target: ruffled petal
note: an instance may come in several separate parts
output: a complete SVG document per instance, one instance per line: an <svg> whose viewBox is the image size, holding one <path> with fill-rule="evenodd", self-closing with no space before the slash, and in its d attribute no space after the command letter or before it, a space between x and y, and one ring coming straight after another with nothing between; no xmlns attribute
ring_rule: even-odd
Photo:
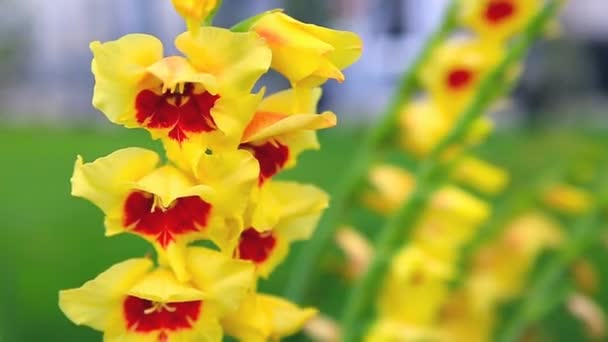
<svg viewBox="0 0 608 342"><path fill-rule="evenodd" d="M128 291L128 295L155 302L168 303L174 303L203 300L206 299L206 293L191 286L186 283L179 282L171 270L163 268L158 268L141 279Z"/></svg>
<svg viewBox="0 0 608 342"><path fill-rule="evenodd" d="M223 313L232 312L238 309L239 305L248 293L253 290L255 277L253 265L247 262L232 259L224 254L209 249L198 247L193 247L188 249L188 267L192 277L192 282L198 288L206 294L206 300L217 304L218 310Z"/></svg>
<svg viewBox="0 0 608 342"><path fill-rule="evenodd" d="M159 157L155 152L139 148L127 148L116 151L105 157L100 158L93 162L84 164L82 157L78 156L76 161L73 175L71 179L72 187L72 195L88 199L106 213L110 213L119 203L132 182L137 180L154 170L159 161Z"/></svg>
<svg viewBox="0 0 608 342"><path fill-rule="evenodd" d="M210 73L216 76L221 88L221 96L227 96L249 92L262 74L268 70L272 57L271 53L264 41L253 32L241 33L235 33L223 28L209 27L202 27L196 34L184 33L178 36L175 42L176 46L191 62L199 71Z"/></svg>
<svg viewBox="0 0 608 342"><path fill-rule="evenodd" d="M176 168L171 166L163 166L150 173L143 178L131 184L132 188L144 191L153 194L159 198L163 207L168 208L177 198L192 196L198 196L209 202L213 202L213 197L215 192L211 187L204 185L197 185L195 181Z"/></svg>
<svg viewBox="0 0 608 342"><path fill-rule="evenodd" d="M59 307L69 319L78 325L86 325L101 331L108 329L120 320L121 301L132 286L144 276L153 266L152 260L141 258L143 259L131 259L115 265L99 275L94 279L86 283L81 288L59 291Z"/></svg>
<svg viewBox="0 0 608 342"><path fill-rule="evenodd" d="M290 302L278 297L262 294L259 295L259 304L270 314L272 325L272 332L270 338L273 339L279 339L293 334L300 330L306 322L315 316L319 312L315 309L311 308L301 308Z"/></svg>
<svg viewBox="0 0 608 342"><path fill-rule="evenodd" d="M161 42L154 36L142 34L129 34L117 40L104 43L96 41L91 43L90 47L93 53L92 70L96 80L93 97L93 105L107 116L110 121L130 127L136 127L135 110L135 97L139 90L154 84L158 85L158 81L147 76L146 68L163 58L163 47Z"/></svg>

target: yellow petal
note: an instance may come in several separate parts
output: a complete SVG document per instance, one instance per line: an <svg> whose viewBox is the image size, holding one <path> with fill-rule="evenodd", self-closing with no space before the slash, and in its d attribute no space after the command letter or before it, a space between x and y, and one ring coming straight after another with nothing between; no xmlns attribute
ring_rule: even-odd
<svg viewBox="0 0 608 342"><path fill-rule="evenodd" d="M136 182L131 183L132 187L156 195L161 201L163 207L168 208L176 198L194 196L199 196L208 202L212 202L214 191L211 187L204 185L197 185L195 181L176 168L171 166L164 166L155 170Z"/></svg>
<svg viewBox="0 0 608 342"><path fill-rule="evenodd" d="M237 338L241 341L262 342L267 341L272 332L272 323L270 315L260 305L259 295L252 293L243 300L237 311L224 317L221 322L223 327L228 334Z"/></svg>
<svg viewBox="0 0 608 342"><path fill-rule="evenodd" d="M258 127L258 131L251 135L246 135L242 138L244 143L259 140L267 139L276 136L281 135L300 130L317 130L332 127L336 125L337 119L334 113L330 112L325 112L321 114L295 114L284 118L262 128ZM265 113L258 112L253 120L264 120Z"/></svg>
<svg viewBox="0 0 608 342"><path fill-rule="evenodd" d="M259 106L258 111L263 112L268 112L288 114L305 113L316 113L318 103L322 95L322 89L318 87L310 88L310 91L306 93L306 97L303 102L307 104L301 107L299 112L294 112L294 105L296 102L296 97L295 90L293 89L284 90L273 94L263 99Z"/></svg>
<svg viewBox="0 0 608 342"><path fill-rule="evenodd" d="M139 148L127 148L116 151L105 157L100 158L93 162L84 164L81 156L79 156L76 161L73 175L71 179L72 185L72 195L88 199L106 213L108 213L118 205L120 205L125 193L129 189L130 183L136 181L152 171L160 159L155 152Z"/></svg>
<svg viewBox="0 0 608 342"><path fill-rule="evenodd" d="M282 204L280 218L278 223L274 230L289 242L296 240L302 240L310 238L314 230L322 212L329 204L329 197L323 190L311 185L304 185L293 182L272 181L266 185L277 201Z"/></svg>
<svg viewBox="0 0 608 342"><path fill-rule="evenodd" d="M459 181L472 186L485 193L490 194L496 194L502 191L508 183L509 177L508 173L504 170L485 161L472 157L464 157L458 164L454 172L454 178Z"/></svg>
<svg viewBox="0 0 608 342"><path fill-rule="evenodd" d="M129 290L128 294L140 298L156 302L168 303L194 301L206 299L206 293L191 286L186 283L179 282L171 270L164 268L158 268L141 279Z"/></svg>
<svg viewBox="0 0 608 342"><path fill-rule="evenodd" d="M176 10L186 21L189 30L193 32L197 32L204 20L208 16L216 9L219 4L218 0L172 0L172 3Z"/></svg>
<svg viewBox="0 0 608 342"><path fill-rule="evenodd" d="M69 319L78 325L87 325L97 330L104 331L120 319L121 301L133 285L143 277L153 266L152 261L148 259L131 259L115 265L99 275L94 279L86 283L81 288L59 291L59 306Z"/></svg>
<svg viewBox="0 0 608 342"><path fill-rule="evenodd" d="M215 204L218 210L230 217L241 217L248 200L257 183L259 170L259 165L257 161L249 152L242 150L235 150L207 155L202 155L198 162L196 170L196 176L200 182L208 185L216 190L216 199Z"/></svg>
<svg viewBox="0 0 608 342"><path fill-rule="evenodd" d="M315 316L319 312L315 309L309 308L300 308L292 303L281 298L264 294L260 294L259 297L260 304L270 314L272 325L272 333L270 337L273 339L279 339L293 334L300 330L306 322Z"/></svg>
<svg viewBox="0 0 608 342"><path fill-rule="evenodd" d="M147 74L146 68L163 58L163 47L161 42L154 36L142 34L129 34L117 40L104 43L96 41L91 43L90 47L94 56L92 63L92 71L95 77L95 85L93 97L93 105L107 116L110 121L132 127L136 127L135 114L135 97L144 82L154 82L146 78Z"/></svg>
<svg viewBox="0 0 608 342"><path fill-rule="evenodd" d="M176 93L177 87L186 83L193 83L203 85L204 89L214 95L218 92L217 80L213 75L199 72L191 65L187 59L181 56L169 56L171 57L166 57L151 65L146 70L152 75L162 81L162 92L171 91L169 92Z"/></svg>
<svg viewBox="0 0 608 342"><path fill-rule="evenodd" d="M264 41L253 32L241 33L235 33L223 28L209 27L202 27L196 34L184 33L178 36L175 42L176 46L191 62L198 71L212 74L216 77L221 88L221 96L229 96L249 92L262 74L268 70L272 56Z"/></svg>
<svg viewBox="0 0 608 342"><path fill-rule="evenodd" d="M264 16L251 27L266 40L273 52L272 67L284 75L294 84L305 80L311 77L318 77L322 81L314 83L320 84L328 77L343 80L343 76L340 71L355 62L361 56L362 44L361 39L353 32L339 31L300 22L280 12L274 12Z"/></svg>
<svg viewBox="0 0 608 342"><path fill-rule="evenodd" d="M219 252L204 248L198 247L193 247L188 249L188 267L191 274L193 284L207 295L207 300L216 303L220 312L225 313L237 310L241 302L249 292L253 290L254 286L255 273L253 265L248 262L233 259Z"/></svg>

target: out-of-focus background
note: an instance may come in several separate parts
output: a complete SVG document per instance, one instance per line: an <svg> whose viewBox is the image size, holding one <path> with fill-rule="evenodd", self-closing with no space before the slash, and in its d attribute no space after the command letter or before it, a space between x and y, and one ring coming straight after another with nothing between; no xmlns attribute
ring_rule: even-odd
<svg viewBox="0 0 608 342"><path fill-rule="evenodd" d="M93 80L90 70L89 42L112 40L128 33L139 32L154 34L164 41L167 53L173 53L172 38L184 29L182 21L174 12L169 0L3 0L0 4L0 197L0 341L84 341L100 339L94 331L73 327L56 306L58 289L78 286L115 262L149 252L146 244L131 236L103 238L101 213L89 203L69 196L69 180L75 156L81 154L91 160L119 148L134 145L159 149L158 144L151 142L145 132L113 127L91 107ZM517 169L522 177L533 167L521 164L533 162L541 165L550 158L560 158L559 144L607 144L608 114L608 2L604 0L576 0L567 5L551 39L537 44L528 58L526 71L508 107L495 114L498 132L483 149L488 160ZM358 32L366 43L363 58L346 72L347 80L343 85L328 82L322 106L334 110L343 124L338 128L321 133L322 151L305 153L300 167L281 176L315 183L329 190L346 164L362 129L376 118L391 94L396 81L440 19L447 0L255 0L225 0L215 24L229 27L240 20L264 10L280 7L300 20ZM287 274L288 262L262 288L279 292ZM279 90L287 84L277 77L268 79L271 90ZM338 296L322 298L328 307L336 303Z"/></svg>

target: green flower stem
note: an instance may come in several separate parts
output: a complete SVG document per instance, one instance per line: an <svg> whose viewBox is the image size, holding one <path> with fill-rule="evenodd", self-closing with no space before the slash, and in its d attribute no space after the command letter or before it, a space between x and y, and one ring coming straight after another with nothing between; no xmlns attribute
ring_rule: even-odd
<svg viewBox="0 0 608 342"><path fill-rule="evenodd" d="M436 147L427 160L422 163L417 173L417 184L410 198L404 202L397 212L382 229L375 248L376 252L367 272L352 290L346 306L343 318L343 341L350 342L361 341L374 307L374 303L390 263L398 249L405 244L410 231L434 190L447 178L441 158L447 149L463 141L473 123L483 114L485 110L498 95L500 90L504 90L509 87L496 87L497 84L504 84L510 67L520 60L533 42L540 36L545 25L559 9L559 0L547 1L545 6L532 20L520 37L513 44L502 61L483 81L472 103L460 117L454 128Z"/></svg>
<svg viewBox="0 0 608 342"><path fill-rule="evenodd" d="M555 305L553 298L555 295L555 291L567 276L568 269L572 262L577 258L591 245L599 239L604 227L599 220L600 216L600 212L599 207L596 207L586 216L578 221L574 228L574 235L568 238L568 243L560 252L557 256L550 261L531 285L528 294L516 310L512 318L499 333L497 341L502 342L518 341L530 324L538 321L545 315L550 312Z"/></svg>
<svg viewBox="0 0 608 342"><path fill-rule="evenodd" d="M215 8L203 21L202 24L202 26L212 26L216 15L218 12L221 6L222 6L223 0L218 0L217 6Z"/></svg>
<svg viewBox="0 0 608 342"><path fill-rule="evenodd" d="M418 76L419 70L430 55L435 46L439 44L454 27L456 20L456 1L453 1L451 6L446 12L442 25L427 42L409 70L403 75L399 87L382 118L381 122L369 131L360 148L355 155L354 159L332 195L332 203L321 220L313 238L297 256L284 296L295 302L301 302L313 280L314 272L322 253L331 241L336 227L341 223L345 213L354 199L360 184L364 182L377 149L396 131L399 114L403 106L411 97L418 87Z"/></svg>

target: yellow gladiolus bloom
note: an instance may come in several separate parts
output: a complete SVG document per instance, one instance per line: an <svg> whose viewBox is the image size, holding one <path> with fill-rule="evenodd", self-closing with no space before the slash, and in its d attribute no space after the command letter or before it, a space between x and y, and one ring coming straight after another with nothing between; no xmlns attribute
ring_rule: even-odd
<svg viewBox="0 0 608 342"><path fill-rule="evenodd" d="M400 126L401 132L400 137L402 148L420 158L427 156L447 134L454 124L456 118L451 118L445 115L435 102L426 99L422 99L411 102L403 108L400 114ZM476 144L487 136L490 132L492 128L492 122L483 116L474 123L467 136L466 143L472 145Z"/></svg>
<svg viewBox="0 0 608 342"><path fill-rule="evenodd" d="M452 39L439 46L434 52L421 71L421 81L431 97L437 104L442 114L452 119L460 116L472 100L482 79L498 64L504 52L500 46L490 41L486 41L467 39Z"/></svg>
<svg viewBox="0 0 608 342"><path fill-rule="evenodd" d="M239 220L246 206L237 204L241 202L246 203L248 199L247 195L254 189L258 170L254 159L248 154L235 151L234 159L241 162L234 164L246 167L227 170L220 168L227 165L214 165L213 161L201 160L201 167L206 170L207 178L196 179L171 166L156 167L160 158L155 152L138 148L125 148L90 163L83 163L81 156L77 159L72 180L72 194L89 200L104 212L105 216L106 235L110 236L125 232L138 235L153 243L162 261L166 259L182 282L190 276L185 272L184 256L187 243L207 237L217 243L227 243L220 240L235 239L240 232L240 226L230 231L226 227L226 219Z"/></svg>
<svg viewBox="0 0 608 342"><path fill-rule="evenodd" d="M415 182L415 178L410 172L399 167L388 165L379 165L372 168L369 173L369 181L372 189L363 194L363 201L366 206L384 214L390 214L395 210L407 199L414 188Z"/></svg>
<svg viewBox="0 0 608 342"><path fill-rule="evenodd" d="M196 35L185 33L178 36L175 41L176 46L185 56L175 56L163 57L163 45L156 37L143 34L129 34L115 41L103 43L97 42L90 43L93 54L92 69L96 81L93 98L93 105L104 113L110 121L131 128L140 127L149 130L154 138L164 138L182 142L201 136L231 138L236 145L253 113L250 108L241 104L243 100L248 101L249 93L260 76L269 69L271 54L264 41L253 33L234 33L224 29L203 26ZM201 146L203 151L208 146Z"/></svg>
<svg viewBox="0 0 608 342"><path fill-rule="evenodd" d="M479 251L475 259L475 264L468 285L474 293L479 306L493 305L505 300L510 299L522 292L529 271L534 264L535 260L542 250L548 248L555 248L563 242L563 235L557 223L542 214L531 212L518 217L507 226L503 235L496 241L486 246Z"/></svg>
<svg viewBox="0 0 608 342"><path fill-rule="evenodd" d="M263 277L267 277L277 265L287 257L290 242L308 239L313 233L322 212L328 205L328 194L313 186L289 182L270 181L260 190L259 197L254 200L246 215L245 228L235 242L229 245L219 245L224 250L228 250L237 258L250 261L256 265L257 273Z"/></svg>
<svg viewBox="0 0 608 342"><path fill-rule="evenodd" d="M163 267L155 269L150 259L131 259L115 265L79 288L61 291L59 297L59 306L69 319L79 325L85 325L104 333L104 341L112 342L125 341L221 341L223 334L219 319L236 311L246 296L254 287L254 271L250 264L232 259L217 252L202 248L188 248L187 253L187 267L192 276L192 281L187 283L180 282L171 270Z"/></svg>
<svg viewBox="0 0 608 342"><path fill-rule="evenodd" d="M216 10L219 4L219 0L172 0L172 3L176 10L185 20L189 31L196 33L205 19Z"/></svg>
<svg viewBox="0 0 608 342"><path fill-rule="evenodd" d="M393 261L384 287L379 296L378 311L380 316L393 318L405 323L418 326L429 326L436 317L448 293L447 281L453 276L453 270L450 264L435 258L419 247L412 245L401 250Z"/></svg>
<svg viewBox="0 0 608 342"><path fill-rule="evenodd" d="M568 214L580 214L589 210L592 205L592 198L590 194L583 190L570 185L560 184L551 187L544 192L543 197L544 202L550 207Z"/></svg>
<svg viewBox="0 0 608 342"><path fill-rule="evenodd" d="M505 40L520 34L531 19L540 9L542 1L536 0L467 0L463 2L461 20L463 24L471 29L485 40L502 42Z"/></svg>
<svg viewBox="0 0 608 342"><path fill-rule="evenodd" d="M456 180L468 185L470 185L482 192L489 194L496 194L502 191L508 183L509 179L509 175L505 170L482 160L472 157L464 157L457 165L453 176Z"/></svg>
<svg viewBox="0 0 608 342"><path fill-rule="evenodd" d="M243 302L240 308L234 313L224 318L221 322L227 334L236 337L242 341L255 342L278 341L282 338L293 334L300 330L306 323L317 314L317 310L310 308L306 308L302 309L291 303L278 297L262 294L250 294Z"/></svg>
<svg viewBox="0 0 608 342"><path fill-rule="evenodd" d="M305 106L299 106L301 111L293 111L296 107L296 96L295 91L291 90L282 91L265 98L259 105L252 119L246 128L241 139L240 148L250 151L258 161L260 165L259 181L260 185L283 169L293 167L296 163L297 158L302 151L320 148L315 131L335 126L337 121L335 114L331 112L317 113L317 105L322 94L321 88L314 88L299 99L304 101Z"/></svg>
<svg viewBox="0 0 608 342"><path fill-rule="evenodd" d="M362 41L355 33L344 31L339 31L300 22L279 11L274 11L263 16L252 25L250 29L256 32L265 39L272 51L272 67L287 78L295 86L314 87L322 84L328 79L335 79L340 82L344 81L344 76L341 71L358 60L362 52Z"/></svg>

